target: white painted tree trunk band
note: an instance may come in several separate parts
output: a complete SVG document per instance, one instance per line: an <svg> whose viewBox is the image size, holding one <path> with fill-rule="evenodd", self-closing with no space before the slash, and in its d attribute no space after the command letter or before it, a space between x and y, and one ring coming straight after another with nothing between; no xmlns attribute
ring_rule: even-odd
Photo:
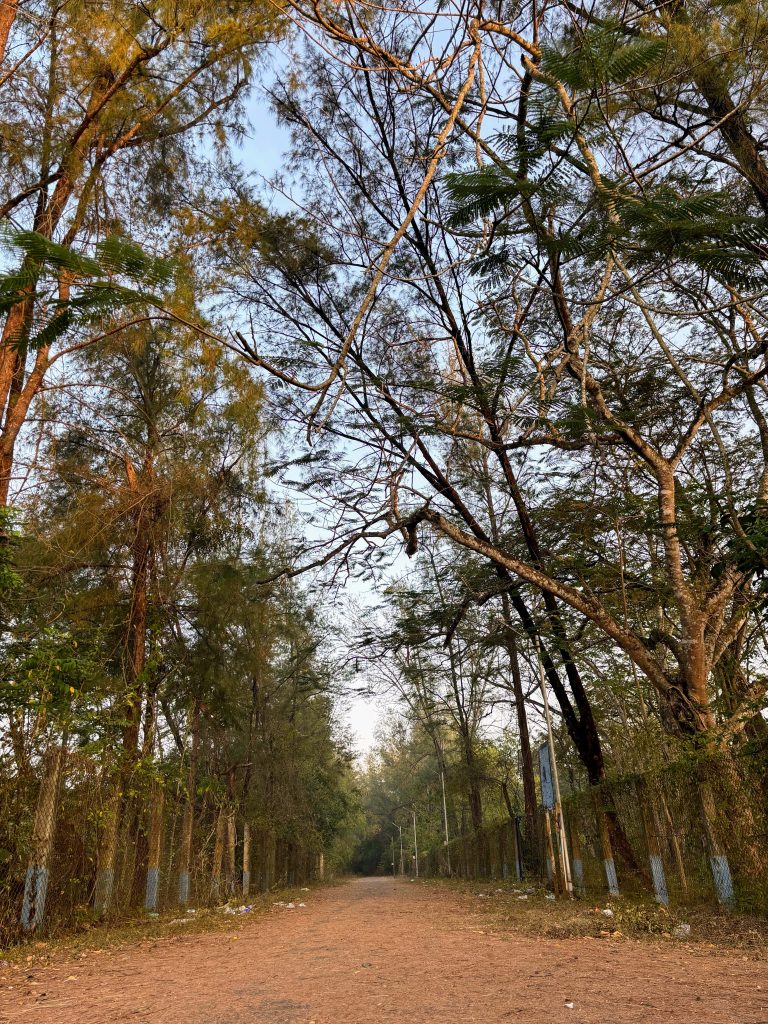
<svg viewBox="0 0 768 1024"><path fill-rule="evenodd" d="M666 906L669 904L669 898L664 868L662 858L656 854L651 854L649 858L655 894L657 902Z"/></svg>
<svg viewBox="0 0 768 1024"><path fill-rule="evenodd" d="M96 883L94 893L94 907L95 913L99 916L106 914L109 909L111 904L114 881L114 867L108 867L97 870Z"/></svg>
<svg viewBox="0 0 768 1024"><path fill-rule="evenodd" d="M29 931L39 928L43 921L47 894L49 875L47 868L40 866L31 866L27 869L21 916L21 923L24 930Z"/></svg>
<svg viewBox="0 0 768 1024"><path fill-rule="evenodd" d="M574 857L572 862L573 874L573 878L577 889L583 890L584 886L583 860L579 857Z"/></svg>
<svg viewBox="0 0 768 1024"><path fill-rule="evenodd" d="M724 854L710 856L711 870L717 894L718 901L722 904L728 906L732 905L734 898L734 891L732 878L728 860Z"/></svg>
<svg viewBox="0 0 768 1024"><path fill-rule="evenodd" d="M189 887L190 877L188 871L181 871L179 874L178 891L178 901L181 906L186 906L189 898Z"/></svg>
<svg viewBox="0 0 768 1024"><path fill-rule="evenodd" d="M159 869L156 867L150 867L147 871L145 902L145 909L150 910L154 910L157 904L159 877Z"/></svg>
<svg viewBox="0 0 768 1024"><path fill-rule="evenodd" d="M604 858L604 866L607 884L610 895L615 896L619 896L619 888L617 875L614 858Z"/></svg>

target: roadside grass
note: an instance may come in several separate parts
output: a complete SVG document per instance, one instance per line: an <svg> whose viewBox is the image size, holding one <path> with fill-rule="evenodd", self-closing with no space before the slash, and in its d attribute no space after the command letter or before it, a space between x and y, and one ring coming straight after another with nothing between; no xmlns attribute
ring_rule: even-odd
<svg viewBox="0 0 768 1024"><path fill-rule="evenodd" d="M0 970L11 968L38 966L59 960L80 959L137 944L153 944L159 940L176 940L188 935L222 931L232 939L248 922L271 912L275 904L305 901L312 891L331 883L315 883L307 887L292 886L249 896L247 904L236 898L221 906L198 908L192 913L178 907L158 914L136 911L97 922L85 919L73 930L41 937L33 936L0 950ZM224 905L234 910L244 905L252 907L248 913L226 913Z"/></svg>
<svg viewBox="0 0 768 1024"><path fill-rule="evenodd" d="M746 954L751 958L768 960L768 918L706 904L663 907L652 900L628 896L612 897L588 895L571 900L547 898L545 890L522 883L499 881L481 883L438 879L424 880L424 885L462 894L490 919L494 928L527 936L557 939L582 938L609 940L636 939Z"/></svg>
<svg viewBox="0 0 768 1024"><path fill-rule="evenodd" d="M571 900L547 898L545 890L524 884L496 881L484 883L442 879L419 879L418 886L432 890L436 896L459 896L484 920L488 931L552 939L587 939L607 941L640 940L711 951L740 953L750 959L768 960L768 918L731 911L709 905L672 906L667 910L652 901L629 896L597 899L594 895ZM153 916L140 912L98 923L83 921L76 931L23 941L0 951L0 976L56 962L81 960L133 945L153 946L160 941L177 941L189 935L217 932L232 942L248 922L268 914L280 904L303 902L324 887L343 884L343 876L305 888L293 886L249 897L250 913L225 913L222 907L197 909L193 915L177 908ZM235 899L228 905L236 909L243 903Z"/></svg>

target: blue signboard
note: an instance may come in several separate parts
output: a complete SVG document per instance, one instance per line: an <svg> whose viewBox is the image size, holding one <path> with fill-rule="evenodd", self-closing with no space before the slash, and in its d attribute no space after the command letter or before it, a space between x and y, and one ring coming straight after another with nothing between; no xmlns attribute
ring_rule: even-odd
<svg viewBox="0 0 768 1024"><path fill-rule="evenodd" d="M547 809L554 809L554 787L553 787L549 748L548 743L544 742L538 749L540 772L541 794L542 806Z"/></svg>

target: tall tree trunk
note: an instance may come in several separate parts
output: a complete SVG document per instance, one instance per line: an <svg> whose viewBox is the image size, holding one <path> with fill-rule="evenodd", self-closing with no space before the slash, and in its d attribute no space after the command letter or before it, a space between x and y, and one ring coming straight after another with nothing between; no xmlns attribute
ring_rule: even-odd
<svg viewBox="0 0 768 1024"><path fill-rule="evenodd" d="M532 829L536 811L536 791L534 769L523 689L517 648L512 626L509 595L505 592L501 597L505 631L505 643L510 663L520 743L525 815L528 829Z"/></svg>
<svg viewBox="0 0 768 1024"><path fill-rule="evenodd" d="M564 668L573 699L573 704L553 665L544 665L569 732L587 772L591 784L597 784L604 776L605 770L601 744L592 708L580 672L572 655L570 643L557 599L551 592L542 589L541 594L552 636ZM488 406L484 387L478 376L471 353L467 352L465 360L469 372L477 388L480 405L497 460L516 511L524 542L532 562L539 570L547 571L537 530L520 487L504 441L504 436L495 411ZM531 629L539 633L516 585L511 593L515 609L521 617L524 627L532 638ZM492 539L498 545L498 531L494 514L492 521ZM513 583L511 575L502 569L499 574ZM487 503L492 512L492 496L487 488Z"/></svg>
<svg viewBox="0 0 768 1024"><path fill-rule="evenodd" d="M263 832L263 870L262 887L265 892L270 890L276 884L277 850L276 835L268 829Z"/></svg>
<svg viewBox="0 0 768 1024"><path fill-rule="evenodd" d="M189 899L189 892L194 814L199 753L201 711L199 702L195 702L194 709L192 714L190 752L180 846L179 867L178 901L181 906L186 906Z"/></svg>
<svg viewBox="0 0 768 1024"><path fill-rule="evenodd" d="M221 882L227 818L223 806L218 809L216 821L214 846L211 873L211 893L213 901L218 901L221 896Z"/></svg>
<svg viewBox="0 0 768 1024"><path fill-rule="evenodd" d="M703 762L700 768L699 793L712 870L721 903L729 903L733 897L724 835L728 836L728 845L735 856L734 871L743 881L745 889L762 886L765 876L765 867L762 854L757 843L759 828L755 820L749 794L740 776L731 750L719 750L713 757Z"/></svg>
<svg viewBox="0 0 768 1024"><path fill-rule="evenodd" d="M108 798L102 841L100 845L94 908L98 916L103 916L109 911L113 897L119 838L122 824L123 848L127 858L135 808L134 799L126 797L137 762L143 692L143 672L145 667L148 606L148 588L151 547L146 501L132 464L126 460L126 473L131 493L135 496L134 532L130 607L126 633L124 664L125 693L123 699L123 711L126 721L123 730L117 775ZM131 871L126 871L125 878L131 877Z"/></svg>
<svg viewBox="0 0 768 1024"><path fill-rule="evenodd" d="M5 53L7 46L9 36L16 16L18 4L18 0L0 0L0 63L4 60Z"/></svg>
<svg viewBox="0 0 768 1024"><path fill-rule="evenodd" d="M471 736L465 733L462 737L462 744L467 775L467 791L472 827L477 834L482 828L483 820L482 797L478 776Z"/></svg>
<svg viewBox="0 0 768 1024"><path fill-rule="evenodd" d="M164 796L162 788L157 780L153 780L149 789L149 802L147 806L144 788L138 793L138 803L134 808L134 813L128 815L125 824L126 842L131 842L134 851L132 858L126 858L124 870L126 888L130 887L130 905L139 905L146 897L147 873L150 869L150 851L157 796L162 800ZM147 763L153 755L156 728L158 679L156 678L147 685L147 696L145 701L143 731L141 746L141 759ZM127 873L132 866L132 880Z"/></svg>
<svg viewBox="0 0 768 1024"><path fill-rule="evenodd" d="M44 769L38 799L32 837L31 851L26 876L21 918L21 924L25 931L32 931L41 927L44 917L56 821L58 796L66 755L68 737L66 730L59 743L50 743L44 759Z"/></svg>
<svg viewBox="0 0 768 1024"><path fill-rule="evenodd" d="M148 843L145 902L145 910L156 910L158 899L162 835L164 796L164 790L161 784L157 783L153 786L151 814Z"/></svg>
<svg viewBox="0 0 768 1024"><path fill-rule="evenodd" d="M102 815L100 836L97 849L97 867L93 903L95 915L100 918L106 916L112 904L119 826L121 800L122 796L120 781L120 771L108 784Z"/></svg>
<svg viewBox="0 0 768 1024"><path fill-rule="evenodd" d="M518 583L505 568L496 564L495 573L508 587L502 595L504 622L508 634L511 627L510 602L513 607L526 634L541 651L546 677L560 708L567 729L592 785L598 784L605 775L604 759L599 735L590 703L578 669L573 658L559 607L552 594L541 591L547 616L573 697L572 702L537 624L524 599ZM494 445L494 451L513 501L528 552L537 568L544 568L539 539L503 442L502 433L492 410L483 404L482 390L479 395L485 422ZM491 539L498 547L500 536L490 483L490 474L485 462L484 487ZM474 367L470 360L468 370L474 375Z"/></svg>
<svg viewBox="0 0 768 1024"><path fill-rule="evenodd" d="M245 899L249 897L251 876L251 832L249 823L246 821L243 826L243 860L242 883L242 894Z"/></svg>
<svg viewBox="0 0 768 1024"><path fill-rule="evenodd" d="M234 895L236 888L236 849L237 837L235 812L232 808L227 815L226 826L226 846L227 850L226 869L226 893L227 897Z"/></svg>
<svg viewBox="0 0 768 1024"><path fill-rule="evenodd" d="M0 505L7 506L15 458L15 446L33 401L43 385L49 362L49 346L40 346L35 354L33 367L27 376L28 345L35 314L38 268L28 255L22 262L21 273L33 280L23 288L20 299L9 308L3 329L0 353ZM110 73L97 75L93 85L80 130L75 132L69 149L65 150L59 161L57 179L51 196L45 188L38 191L38 201L32 225L34 231L49 240L53 239L70 201L76 193L88 153L100 128L98 114L113 82ZM40 181L47 180L51 170L52 139L56 101L60 90L59 74L59 51L55 12L50 22L51 40L45 117L41 144ZM2 38L3 17L8 18L8 32L16 15L17 1L0 0L0 42ZM69 225L61 244L71 245L88 207L85 203ZM71 279L63 272L59 279L59 299L65 303L69 298Z"/></svg>

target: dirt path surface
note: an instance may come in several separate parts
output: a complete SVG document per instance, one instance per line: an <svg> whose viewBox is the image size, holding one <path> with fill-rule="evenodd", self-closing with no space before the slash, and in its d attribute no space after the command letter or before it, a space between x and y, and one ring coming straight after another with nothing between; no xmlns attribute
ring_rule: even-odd
<svg viewBox="0 0 768 1024"><path fill-rule="evenodd" d="M592 939L540 940L507 933L490 933L488 914L454 892L384 879L366 879L307 894L307 907L290 910L275 906L267 917L244 919L242 930L162 939L32 970L22 983L0 991L0 1020L5 1024L113 1024L388 1024L451 1024L461 1022L519 1022L525 1024L625 1024L644 1022L667 1024L766 1024L768 1020L768 974L765 964L711 950Z"/></svg>

